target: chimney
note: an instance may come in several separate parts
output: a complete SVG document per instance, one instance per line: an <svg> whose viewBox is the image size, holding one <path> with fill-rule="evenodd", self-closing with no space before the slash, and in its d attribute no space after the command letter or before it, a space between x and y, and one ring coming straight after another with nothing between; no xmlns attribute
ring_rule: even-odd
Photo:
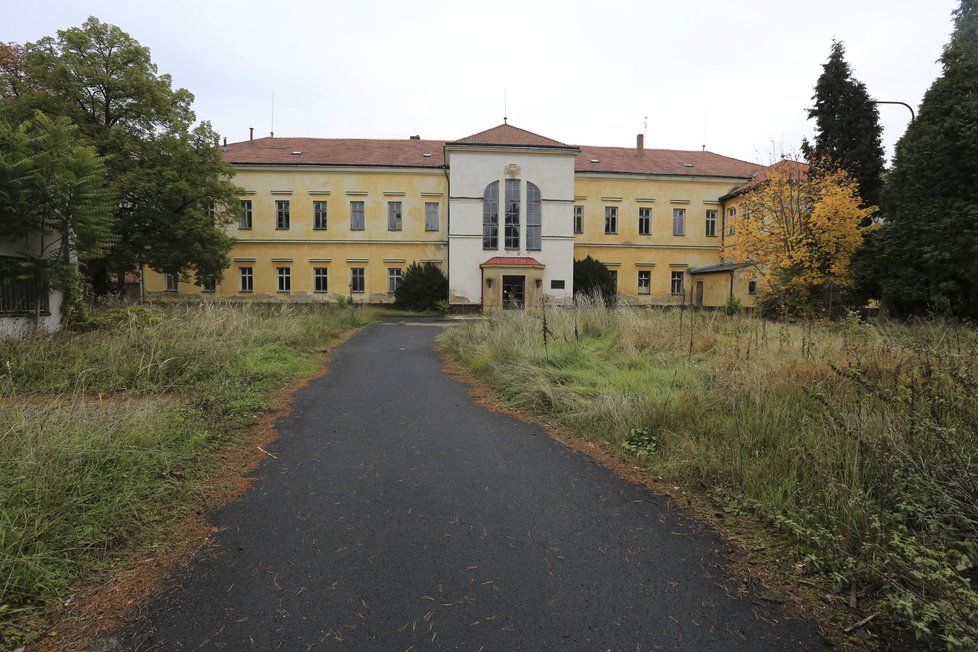
<svg viewBox="0 0 978 652"><path fill-rule="evenodd" d="M227 140L226 135L223 139L223 151L226 152L228 151L227 142Z"/></svg>
<svg viewBox="0 0 978 652"><path fill-rule="evenodd" d="M253 140L253 135L254 129L255 128L251 127L249 129L249 142L252 142Z"/></svg>
<svg viewBox="0 0 978 652"><path fill-rule="evenodd" d="M644 155L644 134L637 134L636 143L637 143L636 147L638 155Z"/></svg>

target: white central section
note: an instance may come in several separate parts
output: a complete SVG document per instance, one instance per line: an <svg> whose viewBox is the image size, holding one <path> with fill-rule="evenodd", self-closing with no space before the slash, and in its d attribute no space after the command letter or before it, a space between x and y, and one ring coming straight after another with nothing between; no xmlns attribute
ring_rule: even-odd
<svg viewBox="0 0 978 652"><path fill-rule="evenodd" d="M481 304L483 291L498 291L483 287L481 264L492 257L532 257L545 266L542 290L547 296L557 300L570 298L573 293L573 232L574 152L548 149L537 150L519 147L480 147L447 145L446 152L450 182L449 213L449 275L450 301L454 304ZM518 178L520 182L520 245L518 250L506 250L505 245L505 182L506 178ZM483 196L487 186L494 181L499 181L498 228L498 247L491 249L483 248ZM527 182L538 185L542 198L542 229L541 250L527 250ZM551 281L564 281L564 289L551 289ZM514 177L514 165L520 169Z"/></svg>

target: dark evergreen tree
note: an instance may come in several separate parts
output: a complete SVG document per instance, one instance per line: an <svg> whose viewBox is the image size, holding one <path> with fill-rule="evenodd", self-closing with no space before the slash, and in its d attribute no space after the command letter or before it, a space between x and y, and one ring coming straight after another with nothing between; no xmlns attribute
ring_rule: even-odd
<svg viewBox="0 0 978 652"><path fill-rule="evenodd" d="M609 304L614 302L616 295L615 281L611 273L605 265L590 256L583 259L574 261L573 276L574 290L575 294L594 295L602 297L605 302Z"/></svg>
<svg viewBox="0 0 978 652"><path fill-rule="evenodd" d="M844 58L845 50L842 42L833 41L830 55L815 86L814 106L808 110L808 118L816 121L814 145L805 140L802 145L802 150L808 161L816 167L825 165L842 168L852 177L858 180L860 194L866 206L878 206L883 183L884 155L878 109L869 95L864 84L853 77L851 68Z"/></svg>
<svg viewBox="0 0 978 652"><path fill-rule="evenodd" d="M898 143L892 169L883 197L884 222L876 240L885 274L880 279L885 303L902 315L919 314L932 310L949 310L961 316L978 317L978 0L963 0L954 14L954 31L941 57L943 73L925 94L916 119Z"/></svg>
<svg viewBox="0 0 978 652"><path fill-rule="evenodd" d="M438 266L432 263L419 264L415 261L404 272L397 286L395 294L395 306L402 309L420 311L430 311L437 310L437 302L448 300L448 280Z"/></svg>

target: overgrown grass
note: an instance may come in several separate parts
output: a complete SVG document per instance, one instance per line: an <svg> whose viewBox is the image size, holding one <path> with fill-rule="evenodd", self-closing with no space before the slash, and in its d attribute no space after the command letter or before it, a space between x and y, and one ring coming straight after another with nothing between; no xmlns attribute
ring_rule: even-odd
<svg viewBox="0 0 978 652"><path fill-rule="evenodd" d="M774 324L754 318L706 312L611 309L589 303L576 309L548 310L546 347L542 316L514 313L449 331L442 337L445 349L516 408L551 420L581 436L611 442L661 474L696 485L719 501L757 514L793 537L809 571L829 577L846 599L860 599L859 608L911 629L921 640L962 649L978 649L978 572L978 335L973 328L941 321L906 324L861 322L855 318L836 324Z"/></svg>
<svg viewBox="0 0 978 652"><path fill-rule="evenodd" d="M361 309L312 307L236 307L209 305L117 308L98 315L99 328L89 333L63 333L0 343L0 649L26 640L33 634L23 629L24 618L53 597L61 596L123 543L145 536L149 527L192 507L201 480L218 460L213 452L240 428L256 422L288 382L316 371L328 344L346 331L370 321L373 313Z"/></svg>

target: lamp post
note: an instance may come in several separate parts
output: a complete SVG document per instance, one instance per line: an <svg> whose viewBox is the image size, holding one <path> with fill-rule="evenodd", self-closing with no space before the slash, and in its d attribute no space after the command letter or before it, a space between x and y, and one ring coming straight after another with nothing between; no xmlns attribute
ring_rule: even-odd
<svg viewBox="0 0 978 652"><path fill-rule="evenodd" d="M905 107L910 111L911 115L911 123L913 123L915 119L915 113L912 107L908 104L904 102L898 101L884 101L870 100L871 103L878 105L882 104L897 105L901 105Z"/></svg>

